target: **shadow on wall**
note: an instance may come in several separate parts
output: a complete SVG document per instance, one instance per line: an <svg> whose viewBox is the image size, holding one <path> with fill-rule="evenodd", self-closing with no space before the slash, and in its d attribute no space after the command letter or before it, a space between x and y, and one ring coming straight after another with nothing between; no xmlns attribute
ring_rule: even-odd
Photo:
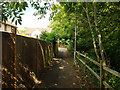
<svg viewBox="0 0 120 90"><path fill-rule="evenodd" d="M16 83L18 88L31 88L35 87L36 84L40 84L41 83L40 78L40 76L45 67L49 66L54 56L53 44L51 43L46 42L41 40L33 39L35 38L30 38L18 35L16 35L16 44L15 41L15 35L13 33L0 32L1 33L2 33L2 87L5 88L12 88L14 87L15 77L17 83ZM16 74L15 71L15 43L16 45Z"/></svg>

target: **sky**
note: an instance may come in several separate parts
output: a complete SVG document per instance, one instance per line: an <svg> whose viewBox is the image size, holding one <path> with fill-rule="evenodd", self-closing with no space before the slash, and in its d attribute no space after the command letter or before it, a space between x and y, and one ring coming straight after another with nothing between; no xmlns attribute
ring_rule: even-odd
<svg viewBox="0 0 120 90"><path fill-rule="evenodd" d="M50 11L47 11L46 17L38 20L38 16L34 16L33 14L36 10L34 8L33 9L29 3L28 7L29 6L26 10L25 12L24 10L24 15L22 15L22 25L20 25L18 24L17 26L19 30L24 30L24 27L35 28L47 28L48 25L50 25L50 21L48 20L50 13Z"/></svg>

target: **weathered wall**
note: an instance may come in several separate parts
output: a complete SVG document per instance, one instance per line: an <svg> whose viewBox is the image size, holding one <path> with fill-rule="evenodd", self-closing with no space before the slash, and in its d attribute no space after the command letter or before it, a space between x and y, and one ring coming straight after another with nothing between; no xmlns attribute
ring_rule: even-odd
<svg viewBox="0 0 120 90"><path fill-rule="evenodd" d="M14 87L14 78L12 77L17 77L17 87L20 87L18 86L23 85L28 88L32 88L35 83L35 79L34 81L33 76L35 76L37 80L40 80L40 76L45 67L49 65L51 61L54 56L53 45L54 44L50 43L40 40L35 39L22 36L18 35L16 37L16 74L14 69L15 55L15 35L11 33L1 32L0 33L2 33L2 74L3 84L2 82L3 87Z"/></svg>

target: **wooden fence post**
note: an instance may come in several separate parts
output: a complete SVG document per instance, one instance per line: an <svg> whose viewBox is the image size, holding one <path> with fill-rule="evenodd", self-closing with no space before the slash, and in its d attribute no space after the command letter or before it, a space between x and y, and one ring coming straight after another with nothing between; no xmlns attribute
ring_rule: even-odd
<svg viewBox="0 0 120 90"><path fill-rule="evenodd" d="M100 60L100 90L102 90L103 86L103 60Z"/></svg>
<svg viewBox="0 0 120 90"><path fill-rule="evenodd" d="M76 56L78 56L78 58L80 58L80 55L79 55L80 52L78 51L78 53L76 52ZM77 65L76 65L79 68L79 63L78 63L78 60L76 60L76 63ZM76 58L77 59L77 58Z"/></svg>
<svg viewBox="0 0 120 90"><path fill-rule="evenodd" d="M36 68L37 66L36 70L37 69L36 71L37 75L36 73L37 77L39 76L38 73L38 41L39 43L38 39L38 35L36 35L37 42L36 45L37 50L36 51L36 59L37 57L36 62Z"/></svg>
<svg viewBox="0 0 120 90"><path fill-rule="evenodd" d="M14 37L14 43L15 41L14 46L14 89L16 90L17 85L15 84L17 84L16 80L17 82L16 74L17 76L16 71L16 57L17 59L16 54L16 30L15 28Z"/></svg>
<svg viewBox="0 0 120 90"><path fill-rule="evenodd" d="M88 53L85 53L85 63L84 74L86 71L87 59Z"/></svg>

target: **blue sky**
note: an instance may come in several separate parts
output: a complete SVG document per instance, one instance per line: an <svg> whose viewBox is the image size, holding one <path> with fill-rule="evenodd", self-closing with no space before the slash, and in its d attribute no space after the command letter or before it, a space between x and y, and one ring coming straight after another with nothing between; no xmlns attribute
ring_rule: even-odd
<svg viewBox="0 0 120 90"><path fill-rule="evenodd" d="M47 14L45 18L41 19L38 20L38 17L40 16L34 16L33 13L37 10L34 10L34 7L33 9L29 3L29 7L25 10L27 11L24 11L24 15L22 17L22 25L17 25L18 29L21 30L25 28L23 27L37 28L46 28L49 24L50 26L50 21L48 20L50 13L50 11L47 11Z"/></svg>

